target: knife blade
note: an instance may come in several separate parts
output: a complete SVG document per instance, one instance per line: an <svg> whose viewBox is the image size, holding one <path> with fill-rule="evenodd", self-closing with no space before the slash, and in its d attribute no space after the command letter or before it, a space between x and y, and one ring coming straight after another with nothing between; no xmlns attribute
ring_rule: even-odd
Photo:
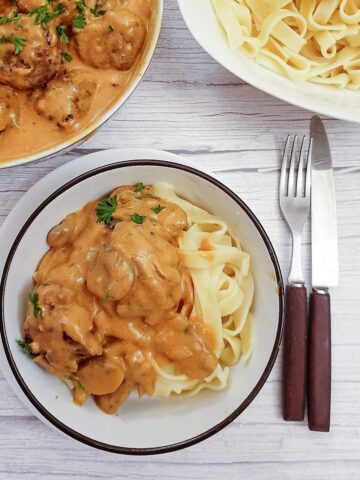
<svg viewBox="0 0 360 480"><path fill-rule="evenodd" d="M330 428L331 406L331 308L328 287L338 284L338 252L335 189L332 163L328 139L321 119L315 115L311 122L311 135L313 139L311 179L311 216L312 238L312 279L313 289L310 300L309 338L308 349L309 353L308 372L308 421L309 429L315 431L328 432Z"/></svg>
<svg viewBox="0 0 360 480"><path fill-rule="evenodd" d="M338 250L335 190L332 161L328 139L324 126L321 120L318 116L313 116L311 123L311 135L313 139L312 158L312 173L311 182L312 186L311 201L312 259L312 284L315 289L322 289L333 286L338 285L338 272L339 268L338 259Z"/></svg>

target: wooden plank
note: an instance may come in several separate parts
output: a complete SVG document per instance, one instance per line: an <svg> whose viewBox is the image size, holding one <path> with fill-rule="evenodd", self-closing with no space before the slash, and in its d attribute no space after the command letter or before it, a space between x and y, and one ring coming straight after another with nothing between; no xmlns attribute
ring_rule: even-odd
<svg viewBox="0 0 360 480"><path fill-rule="evenodd" d="M12 478L66 478L71 475L77 478L142 478L153 479L158 478L175 479L216 478L225 474L235 478L246 473L250 479L279 478L299 479L310 478L335 478L335 473L341 473L341 478L355 479L360 467L360 448L359 438L355 427L336 427L329 435L314 434L301 425L263 423L255 422L244 429L243 425L237 422L203 444L175 453L154 457L130 457L118 456L94 450L88 447L76 444L71 440L51 431L35 419L10 419L1 420L2 431L0 444L1 454L0 478L10 478L5 475L13 474ZM19 450L19 438L26 447L18 456L13 453ZM343 448L339 448L338 440L341 435Z"/></svg>

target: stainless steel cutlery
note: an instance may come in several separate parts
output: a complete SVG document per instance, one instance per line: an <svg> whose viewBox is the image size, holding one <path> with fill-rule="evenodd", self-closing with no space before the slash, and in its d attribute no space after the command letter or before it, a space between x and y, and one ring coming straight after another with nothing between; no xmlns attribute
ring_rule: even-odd
<svg viewBox="0 0 360 480"><path fill-rule="evenodd" d="M308 409L309 429L317 431L329 431L330 427L331 381L331 320L329 287L337 285L339 268L338 261L337 228L335 191L332 162L328 139L322 122L319 117L313 117L311 124L311 135L313 139L312 168L311 228L312 234L311 240L312 256L312 292L310 298L309 337Z"/></svg>
<svg viewBox="0 0 360 480"><path fill-rule="evenodd" d="M288 135L284 152L281 171L280 186L279 194L281 211L291 231L293 244L291 268L286 289L286 309L284 343L284 365L283 394L284 400L283 415L285 420L299 421L304 419L306 374L306 349L307 327L307 292L301 264L301 237L304 224L310 210L311 182L311 140L305 160L306 139L305 135L302 139L298 163L296 159L297 136L292 140ZM290 150L290 163L288 167Z"/></svg>
<svg viewBox="0 0 360 480"><path fill-rule="evenodd" d="M292 233L293 243L292 263L286 290L286 310L284 342L283 415L285 420L299 421L304 419L306 391L308 402L308 422L310 430L321 431L330 431L331 379L331 324L329 287L338 285L338 261L335 190L331 157L327 136L321 119L315 115L311 122L311 138L307 150L305 137L303 137L298 162L296 162L296 136L292 144L289 168L288 161L290 146L290 136L286 141L281 172L279 197L281 209ZM309 320L308 322L307 292L301 266L301 235L304 222L311 211L312 291L310 298Z"/></svg>

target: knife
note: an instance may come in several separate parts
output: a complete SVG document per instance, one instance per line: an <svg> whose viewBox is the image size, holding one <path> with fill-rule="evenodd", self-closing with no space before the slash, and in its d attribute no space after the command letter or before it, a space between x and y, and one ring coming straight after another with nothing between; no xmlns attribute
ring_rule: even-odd
<svg viewBox="0 0 360 480"><path fill-rule="evenodd" d="M311 122L311 135L313 139L311 182L312 187L311 204L312 270L312 293L310 297L309 337L308 394L308 424L310 430L326 432L330 430L331 394L331 312L329 288L338 284L338 252L335 189L332 162L328 139L320 117L314 116Z"/></svg>

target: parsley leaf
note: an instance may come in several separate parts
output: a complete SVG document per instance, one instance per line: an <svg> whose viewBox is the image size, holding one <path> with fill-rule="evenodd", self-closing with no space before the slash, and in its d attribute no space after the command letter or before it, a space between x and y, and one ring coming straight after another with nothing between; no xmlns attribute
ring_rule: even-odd
<svg viewBox="0 0 360 480"><path fill-rule="evenodd" d="M23 15L22 13L17 13L11 18L11 22L13 23L17 23Z"/></svg>
<svg viewBox="0 0 360 480"><path fill-rule="evenodd" d="M52 11L48 11L48 3L46 3L37 8L33 8L28 15L34 16L34 24L38 25L40 24L44 27L52 20L57 17L64 13L65 9L63 5L59 3L54 7Z"/></svg>
<svg viewBox="0 0 360 480"><path fill-rule="evenodd" d="M11 18L6 16L0 16L0 25L4 25L10 23L11 23Z"/></svg>
<svg viewBox="0 0 360 480"><path fill-rule="evenodd" d="M12 17L4 16L0 16L0 25L3 25L11 23L15 23L21 18L22 14L21 13L17 13Z"/></svg>
<svg viewBox="0 0 360 480"><path fill-rule="evenodd" d="M38 293L34 292L36 293L30 293L28 296L29 301L33 304L33 313L34 317L38 317L38 316L42 317L43 316L43 312L41 308L39 307L38 302L39 298Z"/></svg>
<svg viewBox="0 0 360 480"><path fill-rule="evenodd" d="M25 45L26 41L26 38L21 36L11 35L9 38L10 43L11 43L14 45L15 49L14 51L15 55L19 54L23 49Z"/></svg>
<svg viewBox="0 0 360 480"><path fill-rule="evenodd" d="M79 14L85 14L85 9L86 5L85 0L76 0L76 8Z"/></svg>
<svg viewBox="0 0 360 480"><path fill-rule="evenodd" d="M104 303L106 303L114 299L113 298L111 295L107 294L105 295L101 298L101 302Z"/></svg>
<svg viewBox="0 0 360 480"><path fill-rule="evenodd" d="M138 193L139 192L141 192L145 187L145 185L141 182L140 182L136 184L135 187L134 191Z"/></svg>
<svg viewBox="0 0 360 480"><path fill-rule="evenodd" d="M66 60L64 61L71 62L72 60L72 56L68 53L64 51L62 51L61 53L62 57Z"/></svg>
<svg viewBox="0 0 360 480"><path fill-rule="evenodd" d="M96 17L99 17L105 14L106 12L106 10L98 10L98 1L96 1L95 8L90 8L90 12Z"/></svg>
<svg viewBox="0 0 360 480"><path fill-rule="evenodd" d="M146 216L142 216L136 213L132 215L131 214L131 218L134 223L139 224L143 224L145 220Z"/></svg>
<svg viewBox="0 0 360 480"><path fill-rule="evenodd" d="M56 28L56 32L60 39L61 43L65 44L69 43L69 39L67 33L67 29L65 25L59 24Z"/></svg>
<svg viewBox="0 0 360 480"><path fill-rule="evenodd" d="M108 32L111 33L112 33L114 29L113 28L110 24L108 27Z"/></svg>
<svg viewBox="0 0 360 480"><path fill-rule="evenodd" d="M110 223L112 215L115 211L118 205L117 198L115 197L109 197L99 202L98 202L96 206L96 214L98 218L97 222L99 223L104 222L107 226Z"/></svg>
<svg viewBox="0 0 360 480"><path fill-rule="evenodd" d="M24 354L31 358L33 357L33 353L31 348L30 346L25 340L17 339L16 342L19 346Z"/></svg>
<svg viewBox="0 0 360 480"><path fill-rule="evenodd" d="M90 8L90 12L96 17L99 17L105 14L106 12L106 10L98 10L95 8Z"/></svg>
<svg viewBox="0 0 360 480"><path fill-rule="evenodd" d="M84 14L79 14L78 16L74 18L73 23L73 25L75 28L82 29L86 26L87 22Z"/></svg>
<svg viewBox="0 0 360 480"><path fill-rule="evenodd" d="M166 208L167 207L164 207L159 204L158 206L154 207L151 208L152 211L156 214L160 213L162 210Z"/></svg>
<svg viewBox="0 0 360 480"><path fill-rule="evenodd" d="M47 21L50 21L55 18L59 16L63 13L65 12L65 10L64 6L60 3L58 3L53 10L53 11L49 13Z"/></svg>
<svg viewBox="0 0 360 480"><path fill-rule="evenodd" d="M65 379L69 380L75 384L75 386L78 386L81 390L85 390L85 388L84 386L77 377L71 375L67 375L66 374Z"/></svg>
<svg viewBox="0 0 360 480"><path fill-rule="evenodd" d="M26 38L21 36L11 35L10 37L3 35L1 36L0 37L0 44L4 44L6 42L12 43L15 46L14 51L15 55L17 55L22 51L24 47L26 42Z"/></svg>
<svg viewBox="0 0 360 480"><path fill-rule="evenodd" d="M29 16L34 16L34 23L37 24L43 23L43 22L47 16L48 13L47 8L47 4L46 4L36 8L34 8L30 10Z"/></svg>

